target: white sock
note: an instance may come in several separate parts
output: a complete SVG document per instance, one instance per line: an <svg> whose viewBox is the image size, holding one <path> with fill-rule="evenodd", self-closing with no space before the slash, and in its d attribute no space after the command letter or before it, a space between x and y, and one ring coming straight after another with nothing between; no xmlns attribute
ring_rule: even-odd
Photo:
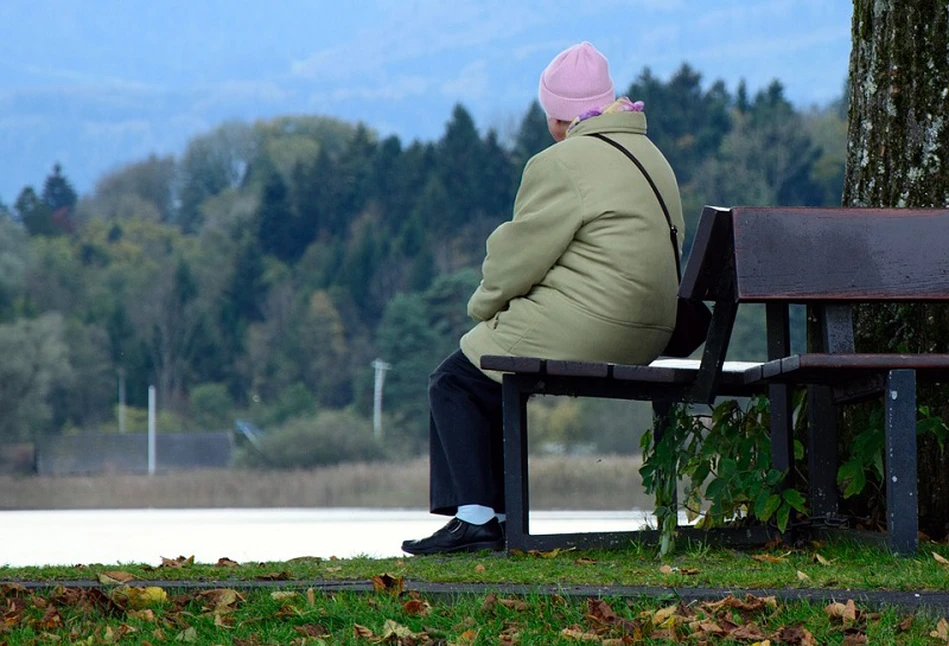
<svg viewBox="0 0 949 646"><path fill-rule="evenodd" d="M490 521L495 515L493 508L480 505L470 504L472 505L460 505L457 510L455 516L459 519L470 524L477 525L482 525Z"/></svg>

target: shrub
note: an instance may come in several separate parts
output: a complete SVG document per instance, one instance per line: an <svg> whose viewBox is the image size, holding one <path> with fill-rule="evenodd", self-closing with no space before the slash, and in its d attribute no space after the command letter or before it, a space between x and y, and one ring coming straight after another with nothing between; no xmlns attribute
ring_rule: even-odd
<svg viewBox="0 0 949 646"><path fill-rule="evenodd" d="M191 388L190 397L191 417L194 423L203 430L213 430L231 427L230 419L234 405L225 385L221 383L204 383Z"/></svg>
<svg viewBox="0 0 949 646"><path fill-rule="evenodd" d="M247 447L238 458L239 463L246 466L289 469L318 467L345 462L377 460L383 456L382 448L373 440L371 422L349 411L326 410L312 416L297 417L265 433L258 448Z"/></svg>

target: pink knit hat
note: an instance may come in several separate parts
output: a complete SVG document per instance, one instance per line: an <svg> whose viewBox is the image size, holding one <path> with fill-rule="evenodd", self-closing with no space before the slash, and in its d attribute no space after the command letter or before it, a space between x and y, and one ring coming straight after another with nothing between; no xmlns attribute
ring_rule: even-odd
<svg viewBox="0 0 949 646"><path fill-rule="evenodd" d="M554 58L541 75L539 87L539 101L548 116L565 121L570 121L589 109L601 107L615 100L613 83L610 77L608 60L589 43L585 41L565 50Z"/></svg>

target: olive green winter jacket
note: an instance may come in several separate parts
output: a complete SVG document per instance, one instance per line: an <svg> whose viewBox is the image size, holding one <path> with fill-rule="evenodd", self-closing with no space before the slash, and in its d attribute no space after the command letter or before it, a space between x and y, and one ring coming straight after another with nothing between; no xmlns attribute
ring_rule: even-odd
<svg viewBox="0 0 949 646"><path fill-rule="evenodd" d="M564 140L535 155L525 166L511 221L501 224L487 239L482 281L468 303L468 314L479 323L461 339L461 350L476 367L482 355L491 354L639 364L652 361L666 345L675 321L677 282L675 263L668 226L658 201L643 175L619 150L587 134L600 132L630 150L646 168L664 198L682 245L684 226L678 187L670 165L646 135L646 120L643 112L622 112L590 118L577 125ZM488 371L488 375L499 381L501 375Z"/></svg>

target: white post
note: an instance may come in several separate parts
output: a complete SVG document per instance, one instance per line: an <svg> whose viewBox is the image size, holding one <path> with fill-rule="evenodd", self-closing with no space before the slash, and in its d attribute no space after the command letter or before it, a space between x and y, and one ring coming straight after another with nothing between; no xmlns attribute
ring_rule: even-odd
<svg viewBox="0 0 949 646"><path fill-rule="evenodd" d="M119 433L125 433L126 429L125 411L126 401L126 393L125 372L123 368L120 368L118 375L118 395L119 399L118 420Z"/></svg>
<svg viewBox="0 0 949 646"><path fill-rule="evenodd" d="M391 368L391 365L377 358L371 364L375 371L374 388L373 432L376 441L381 440L382 434L382 395L385 376L385 372Z"/></svg>
<svg viewBox="0 0 949 646"><path fill-rule="evenodd" d="M156 468L156 390L154 386L149 386L148 393L148 475L154 475Z"/></svg>

